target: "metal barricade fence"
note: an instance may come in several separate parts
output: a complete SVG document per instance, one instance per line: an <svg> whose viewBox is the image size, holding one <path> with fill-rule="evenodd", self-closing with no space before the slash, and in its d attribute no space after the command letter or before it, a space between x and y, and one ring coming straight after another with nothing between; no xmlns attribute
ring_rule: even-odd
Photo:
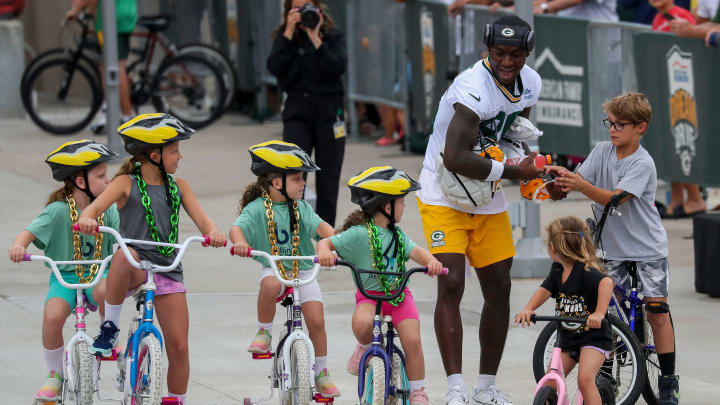
<svg viewBox="0 0 720 405"><path fill-rule="evenodd" d="M602 111L601 105L606 101L626 91L637 91L637 86L634 59L632 34L636 32L651 32L651 27L645 25L625 23L601 22L589 22L587 29L588 59L587 63L589 82L588 97L589 109L589 135L591 148L603 141L608 140L608 131L600 124L607 114Z"/></svg>
<svg viewBox="0 0 720 405"><path fill-rule="evenodd" d="M346 1L348 66L347 73L347 99L353 137L358 138L358 120L354 103L359 102L376 103L404 109L407 101L407 59L405 55L405 24L404 5L384 0L350 0Z"/></svg>

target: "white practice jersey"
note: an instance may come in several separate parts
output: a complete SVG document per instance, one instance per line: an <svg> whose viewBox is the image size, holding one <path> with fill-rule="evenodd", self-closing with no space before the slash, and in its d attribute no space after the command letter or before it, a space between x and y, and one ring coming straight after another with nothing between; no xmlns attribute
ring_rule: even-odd
<svg viewBox="0 0 720 405"><path fill-rule="evenodd" d="M440 100L419 180L423 188L415 193L424 204L446 206L461 211L476 214L495 214L504 212L507 208L502 190L496 193L491 201L483 206L470 210L457 207L446 199L436 177L435 168L436 156L444 151L448 126L455 112L454 106L458 102L476 113L480 120L480 134L499 140L512 123L517 115L525 109L537 103L542 84L539 74L526 65L522 68L512 92L495 79L492 72L487 58L477 62L471 67L458 75Z"/></svg>

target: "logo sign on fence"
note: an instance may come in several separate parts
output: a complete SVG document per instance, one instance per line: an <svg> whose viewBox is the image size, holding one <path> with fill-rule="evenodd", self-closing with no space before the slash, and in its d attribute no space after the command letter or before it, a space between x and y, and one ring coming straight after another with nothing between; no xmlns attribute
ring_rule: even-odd
<svg viewBox="0 0 720 405"><path fill-rule="evenodd" d="M431 12L423 8L420 17L421 43L422 47L422 74L424 85L425 111L424 111L426 121L430 121L433 117L432 116L434 105L434 99L436 71L434 47L433 17Z"/></svg>
<svg viewBox="0 0 720 405"><path fill-rule="evenodd" d="M670 128L675 141L675 153L679 156L682 172L686 176L690 176L692 160L696 153L695 142L699 134L698 129L692 61L692 53L684 52L675 44L666 55L669 81Z"/></svg>
<svg viewBox="0 0 720 405"><path fill-rule="evenodd" d="M583 127L582 100L584 67L564 64L557 58L550 48L544 48L536 62L536 68L539 72L543 65L551 65L554 74L549 77L542 75L542 90L537 107L537 119L538 123L575 127ZM543 72L550 70L546 68Z"/></svg>

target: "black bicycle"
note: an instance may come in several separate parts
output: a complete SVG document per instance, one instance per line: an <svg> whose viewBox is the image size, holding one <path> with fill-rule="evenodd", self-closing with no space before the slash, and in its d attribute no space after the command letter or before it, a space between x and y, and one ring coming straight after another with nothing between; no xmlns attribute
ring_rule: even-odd
<svg viewBox="0 0 720 405"><path fill-rule="evenodd" d="M92 17L81 13L75 21L81 28L81 32L75 39L75 47L51 49L38 55L26 68L21 79L20 88L22 102L31 119L41 128L53 134L64 135L76 132L87 126L101 107L104 97L99 67L99 58L93 56L99 54L99 44L91 37L89 25ZM128 65L132 102L136 112L144 104L151 101L156 111L169 113L196 129L204 127L218 119L224 111L228 98L224 75L216 63L209 61L208 57L197 52L197 43L195 50L187 53L167 53L155 70L151 65L155 41L149 46L152 39L157 38L157 32L166 29L169 21L166 17L141 17L138 23L149 32L148 43L139 54L137 60Z"/></svg>

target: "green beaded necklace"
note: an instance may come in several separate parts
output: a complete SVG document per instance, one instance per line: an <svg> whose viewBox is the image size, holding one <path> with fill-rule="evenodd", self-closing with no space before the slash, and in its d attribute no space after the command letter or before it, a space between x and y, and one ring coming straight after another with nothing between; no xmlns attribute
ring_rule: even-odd
<svg viewBox="0 0 720 405"><path fill-rule="evenodd" d="M365 219L368 232L371 257L372 257L374 270L382 272L387 272L385 267L381 241L378 235L379 231L372 218L366 217ZM405 268L405 248L401 229L397 226L395 226L398 248L398 253L395 264L395 272L404 272ZM386 296L390 296L392 290L396 290L401 278L395 276L388 276L384 274L379 274L379 279ZM404 300L405 295L403 291L397 298L389 302L391 305L396 306Z"/></svg>
<svg viewBox="0 0 720 405"><path fill-rule="evenodd" d="M145 219L150 231L151 238L156 242L161 242L158 229L156 225L155 218L151 205L151 200L147 192L147 186L144 180L140 169L141 165L138 161L135 168L134 173L136 177L139 191L141 195L141 201L145 211ZM177 243L178 237L179 210L180 204L180 198L178 194L178 188L174 179L171 175L167 175L166 181L171 199L171 206L170 223L171 227L168 239L168 243ZM158 252L166 256L171 256L176 248L168 246L157 246Z"/></svg>

